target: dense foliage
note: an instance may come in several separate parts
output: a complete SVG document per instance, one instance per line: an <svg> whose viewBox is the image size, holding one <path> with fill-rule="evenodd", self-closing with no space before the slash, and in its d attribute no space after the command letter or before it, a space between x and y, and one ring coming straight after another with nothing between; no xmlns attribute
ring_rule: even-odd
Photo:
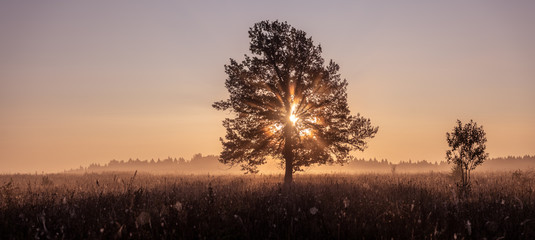
<svg viewBox="0 0 535 240"><path fill-rule="evenodd" d="M229 93L229 99L214 103L213 107L219 110L230 110L236 117L224 119L223 125L226 129L225 139L221 139L223 146L221 159L224 163L241 166L245 171L256 172L258 165L264 164L268 157L281 160L286 169L285 183L292 182L292 173L312 164L345 163L350 159L350 150L363 150L366 146L366 139L374 136L378 129L372 126L370 120L359 115L351 115L347 103L347 81L340 77L338 65L332 61L326 64L321 55L322 49L314 44L311 38L303 31L294 28L285 22L262 21L254 25L249 31L251 56L246 55L244 60L240 63L232 59L225 69L228 76L225 85Z"/></svg>
<svg viewBox="0 0 535 240"><path fill-rule="evenodd" d="M469 122L463 125L461 121L457 119L457 124L451 132L446 133L447 142L451 150L447 150L446 157L448 163L454 163L461 176L461 180L459 184L459 187L464 190L470 190L471 171L484 162L488 157L488 153L485 152L486 148L485 142L487 142L485 130L483 130L483 126L478 126L478 124L472 120Z"/></svg>
<svg viewBox="0 0 535 240"><path fill-rule="evenodd" d="M472 192L465 198L459 198L449 176L445 174L323 175L297 175L292 191L288 191L279 183L282 176L261 176L253 175L238 177L216 176L171 176L94 174L82 175L0 175L0 239L43 239L47 238L72 239L98 238L107 239L146 239L150 238L187 239L319 239L450 239L456 238L493 239L503 236L507 239L533 239L535 235L535 175L528 171L517 171L513 173L489 174L475 174Z"/></svg>

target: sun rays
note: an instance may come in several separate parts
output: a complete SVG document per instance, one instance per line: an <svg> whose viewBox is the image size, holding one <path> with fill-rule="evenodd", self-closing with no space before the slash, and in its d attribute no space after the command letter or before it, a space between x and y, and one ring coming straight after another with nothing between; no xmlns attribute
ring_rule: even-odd
<svg viewBox="0 0 535 240"><path fill-rule="evenodd" d="M299 104L295 99L293 100L297 102L292 103L289 111L284 115L284 119L281 119L281 121L271 125L265 129L268 135L283 134L285 126L287 126L294 130L294 132L301 138L308 138L317 139L315 135L317 131L313 126L318 126L318 117L309 117L306 112L298 112L297 109Z"/></svg>

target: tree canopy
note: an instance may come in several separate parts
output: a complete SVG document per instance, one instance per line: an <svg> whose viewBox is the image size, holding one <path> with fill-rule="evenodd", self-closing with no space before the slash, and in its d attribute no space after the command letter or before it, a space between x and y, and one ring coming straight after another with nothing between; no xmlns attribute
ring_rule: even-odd
<svg viewBox="0 0 535 240"><path fill-rule="evenodd" d="M285 183L292 182L292 173L312 164L346 163L350 158L350 152L354 150L363 151L367 146L366 139L374 137L379 128L371 125L370 120L359 115L351 115L347 103L347 80L340 78L339 65L332 61L326 63L321 55L322 49L320 45L315 45L310 37L303 31L296 29L285 22L273 21L261 21L249 29L251 55L245 55L245 59L240 62L230 58L230 64L224 66L228 77L224 83L230 95L229 99L214 103L213 107L219 110L230 110L235 118L226 118L223 122L226 132L225 139L221 139L223 150L220 156L221 162L233 165L241 165L242 169L251 172L256 172L258 165L264 164L268 158L281 159L281 164L286 166Z"/></svg>
<svg viewBox="0 0 535 240"><path fill-rule="evenodd" d="M485 152L486 148L485 144L487 140L485 131L483 130L483 126L478 126L478 124L472 120L464 125L460 120L457 120L457 124L451 132L446 133L448 145L453 149L446 151L446 158L449 163L454 163L457 168L461 171L461 186L463 190L467 190L470 182L470 172L485 161L488 157L488 153Z"/></svg>

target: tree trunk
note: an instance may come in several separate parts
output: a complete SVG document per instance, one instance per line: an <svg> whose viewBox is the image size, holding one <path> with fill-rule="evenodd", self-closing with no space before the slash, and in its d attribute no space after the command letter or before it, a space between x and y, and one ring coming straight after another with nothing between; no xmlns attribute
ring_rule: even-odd
<svg viewBox="0 0 535 240"><path fill-rule="evenodd" d="M463 189L465 185L465 176L466 174L464 166L461 166L462 178L462 180L461 182Z"/></svg>
<svg viewBox="0 0 535 240"><path fill-rule="evenodd" d="M285 156L286 165L285 169L284 184L286 185L290 185L293 181L293 157L291 157Z"/></svg>
<svg viewBox="0 0 535 240"><path fill-rule="evenodd" d="M285 134L285 142L283 150L283 155L285 162L285 169L284 184L285 186L289 186L293 181L293 168L294 158L293 149L291 128L292 127L288 126L283 130L285 131L284 136Z"/></svg>

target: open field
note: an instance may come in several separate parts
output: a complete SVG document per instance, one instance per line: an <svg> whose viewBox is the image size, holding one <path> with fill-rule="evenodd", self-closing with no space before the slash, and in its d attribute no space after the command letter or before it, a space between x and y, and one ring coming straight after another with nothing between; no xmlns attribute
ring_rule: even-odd
<svg viewBox="0 0 535 240"><path fill-rule="evenodd" d="M532 171L503 173L478 173L473 176L472 193L466 198L460 198L456 192L454 182L449 175L442 173L413 174L315 175L300 174L296 176L294 185L288 191L281 186L282 176L267 175L225 176L161 176L127 173L120 174L50 175L0 175L0 239L54 238L77 239L83 238L100 239L126 238L207 239L398 239L425 239L480 238L535 239L535 178Z"/></svg>

